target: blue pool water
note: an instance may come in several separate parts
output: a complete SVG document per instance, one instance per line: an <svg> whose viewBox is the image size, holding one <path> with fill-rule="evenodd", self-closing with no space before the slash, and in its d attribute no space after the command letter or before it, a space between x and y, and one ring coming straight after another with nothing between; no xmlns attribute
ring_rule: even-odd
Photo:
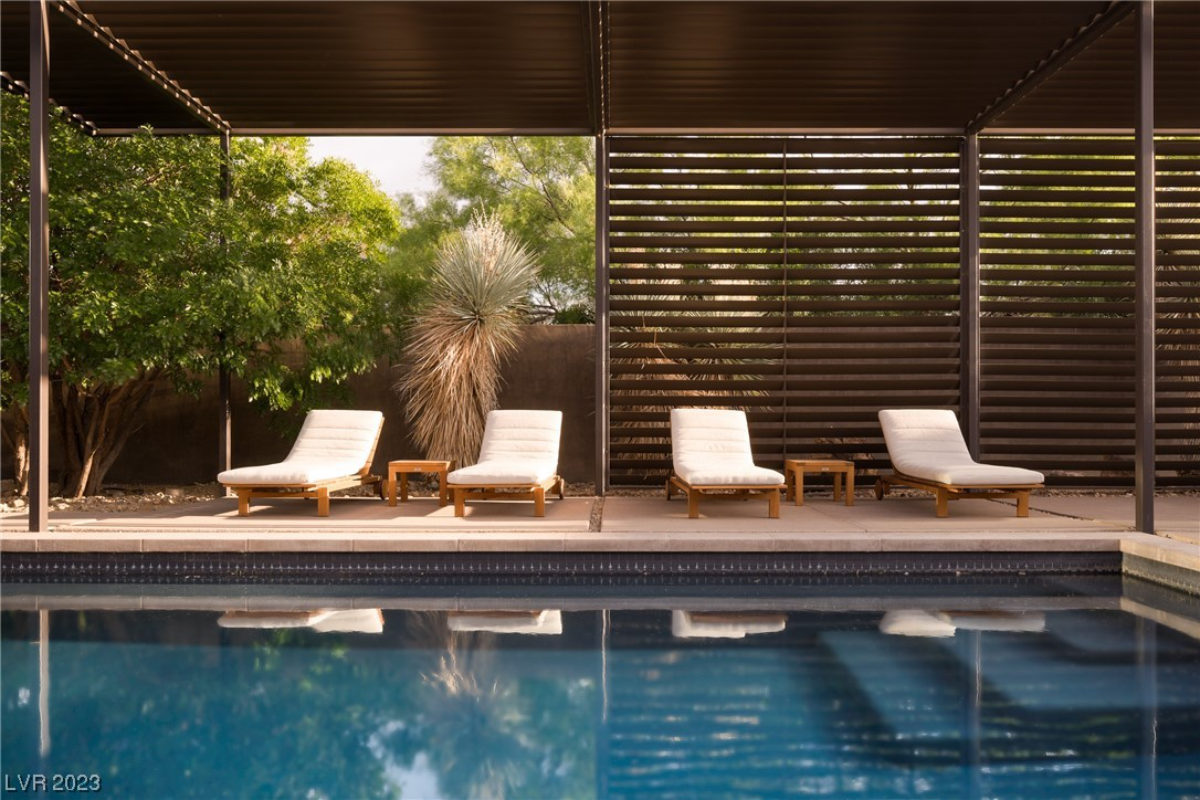
<svg viewBox="0 0 1200 800"><path fill-rule="evenodd" d="M1116 597L1010 595L989 604L975 591L898 599L883 586L841 597L735 594L701 588L612 598L555 592L399 597L384 590L328 592L308 587L290 600L285 587L158 587L89 593L85 588L6 586L0 649L4 789L29 776L97 776L104 796L150 798L688 797L814 795L837 797L1200 797L1200 626L1180 608L1156 609Z"/></svg>

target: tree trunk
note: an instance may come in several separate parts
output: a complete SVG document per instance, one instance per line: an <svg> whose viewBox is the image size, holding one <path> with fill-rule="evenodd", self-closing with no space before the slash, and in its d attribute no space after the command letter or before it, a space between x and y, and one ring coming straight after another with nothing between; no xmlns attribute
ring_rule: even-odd
<svg viewBox="0 0 1200 800"><path fill-rule="evenodd" d="M118 386L102 385L85 389L60 382L58 392L53 393L61 427L66 461L63 479L63 496L76 498L101 493L104 479L133 432L140 428L141 415L153 391L158 375L155 371Z"/></svg>
<svg viewBox="0 0 1200 800"><path fill-rule="evenodd" d="M29 478L28 411L26 406L12 406L0 419L0 432L5 446L12 458L13 470L12 478L15 483L15 490L18 496L27 496Z"/></svg>

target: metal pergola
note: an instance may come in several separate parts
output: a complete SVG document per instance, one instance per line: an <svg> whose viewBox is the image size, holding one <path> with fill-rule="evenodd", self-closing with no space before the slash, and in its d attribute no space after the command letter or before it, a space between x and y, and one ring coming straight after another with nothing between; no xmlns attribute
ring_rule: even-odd
<svg viewBox="0 0 1200 800"><path fill-rule="evenodd" d="M979 133L1134 134L1136 145L1135 174L1136 487L1138 528L1153 532L1155 476L1155 136L1200 133L1200 3L1187 0L862 2L644 2L552 0L545 2L384 2L167 0L3 0L0 4L0 73L5 90L27 94L31 103L30 218L30 531L48 530L49 381L47 296L49 275L48 122L54 106L91 136L126 135L148 124L161 134L219 134L226 149L233 135L412 134L566 134L595 136L597 168L597 489L604 492L608 467L610 137L629 135L924 135L961 139L961 412L970 445L978 452L980 335ZM228 376L224 376L220 466L229 463Z"/></svg>

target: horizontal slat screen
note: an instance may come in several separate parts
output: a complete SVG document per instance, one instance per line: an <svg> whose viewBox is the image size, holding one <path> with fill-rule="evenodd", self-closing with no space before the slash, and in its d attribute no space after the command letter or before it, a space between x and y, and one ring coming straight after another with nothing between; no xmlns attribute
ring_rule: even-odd
<svg viewBox="0 0 1200 800"><path fill-rule="evenodd" d="M888 466L875 414L885 407L957 407L959 403L959 297L958 140L952 138L774 137L611 138L610 143L610 481L615 486L659 483L670 469L670 407L735 407L748 411L757 462L778 468L785 457L849 457L865 470ZM1130 138L981 137L982 448L985 460L1037 468L1058 486L1131 486L1133 481L1133 164ZM1173 137L1158 141L1158 482L1165 487L1200 486L1200 139Z"/></svg>
<svg viewBox="0 0 1200 800"><path fill-rule="evenodd" d="M1131 486L1133 481L1134 429L1134 240L1133 146L1131 139L981 137L981 410L982 458L1048 472L1050 483L1065 486ZM1167 139L1158 142L1158 294L1157 425L1158 483L1163 486L1199 485L1200 359L1200 140Z"/></svg>
<svg viewBox="0 0 1200 800"><path fill-rule="evenodd" d="M903 406L957 407L959 400L959 298L958 141L946 138L694 138L615 138L610 141L610 480L615 486L660 483L670 469L669 410L674 407L732 407L747 410L757 463L781 469L784 457L852 457L863 469L887 464L876 415L880 408Z"/></svg>

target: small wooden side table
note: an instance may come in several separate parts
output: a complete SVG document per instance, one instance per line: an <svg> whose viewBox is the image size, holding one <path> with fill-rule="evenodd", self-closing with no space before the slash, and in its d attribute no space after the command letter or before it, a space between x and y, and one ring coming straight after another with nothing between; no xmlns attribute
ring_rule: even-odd
<svg viewBox="0 0 1200 800"><path fill-rule="evenodd" d="M388 462L387 480L388 484L388 504L393 507L397 505L397 482L399 482L400 494L400 502L408 502L408 475L412 473L434 473L438 474L440 506L446 506L450 500L447 485L447 475L454 467L454 461L420 460L395 460Z"/></svg>
<svg viewBox="0 0 1200 800"><path fill-rule="evenodd" d="M842 499L843 481L845 492L845 506L854 506L855 472L854 463L850 461L807 459L787 459L785 463L785 477L789 501L794 499L796 506L803 505L804 473L833 473L833 498L835 502Z"/></svg>

